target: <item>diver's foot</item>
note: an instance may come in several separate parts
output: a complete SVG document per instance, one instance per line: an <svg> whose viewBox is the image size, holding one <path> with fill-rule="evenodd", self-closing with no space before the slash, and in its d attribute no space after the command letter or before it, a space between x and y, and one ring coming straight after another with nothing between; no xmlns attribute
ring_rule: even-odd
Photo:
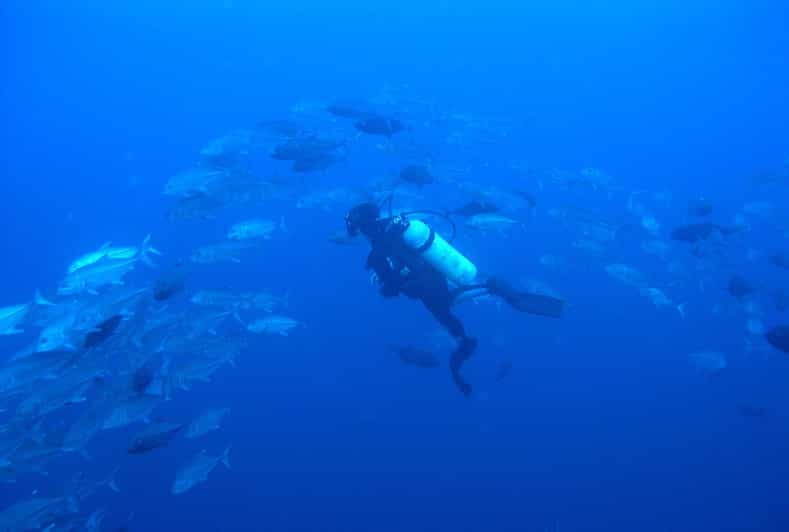
<svg viewBox="0 0 789 532"><path fill-rule="evenodd" d="M454 383L460 392L467 398L471 396L472 392L472 388L470 384L464 380L460 373L458 369L451 367L451 375Z"/></svg>
<svg viewBox="0 0 789 532"><path fill-rule="evenodd" d="M476 348L478 343L475 338L465 337L461 342L457 349L453 352L450 358L450 368L453 380L458 389L467 397L471 397L472 389L471 385L464 380L460 374L460 370L463 365L471 356Z"/></svg>
<svg viewBox="0 0 789 532"><path fill-rule="evenodd" d="M459 377L455 378L455 383L460 392L467 398L471 397L472 393L472 389L471 385L463 380Z"/></svg>
<svg viewBox="0 0 789 532"><path fill-rule="evenodd" d="M477 340L475 338L465 337L460 343L457 348L452 354L450 358L450 369L454 372L459 371L462 366L472 355L478 344Z"/></svg>

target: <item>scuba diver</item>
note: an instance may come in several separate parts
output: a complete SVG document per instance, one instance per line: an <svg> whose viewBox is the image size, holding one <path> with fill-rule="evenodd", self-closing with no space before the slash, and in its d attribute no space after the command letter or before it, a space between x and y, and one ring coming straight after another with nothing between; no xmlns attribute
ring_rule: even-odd
<svg viewBox="0 0 789 532"><path fill-rule="evenodd" d="M450 357L450 370L455 385L467 397L471 395L471 385L462 377L460 370L476 349L478 340L468 335L463 324L452 311L452 306L460 300L491 294L502 298L516 310L551 317L561 317L564 301L547 296L520 292L501 279L492 277L483 283L477 282L477 268L422 220L408 218L416 212L383 217L376 203L362 203L352 208L345 218L348 235L354 237L361 233L368 239L372 248L367 258L366 269L372 270L383 297L390 298L402 294L412 299L418 299L433 316L457 341L457 347Z"/></svg>

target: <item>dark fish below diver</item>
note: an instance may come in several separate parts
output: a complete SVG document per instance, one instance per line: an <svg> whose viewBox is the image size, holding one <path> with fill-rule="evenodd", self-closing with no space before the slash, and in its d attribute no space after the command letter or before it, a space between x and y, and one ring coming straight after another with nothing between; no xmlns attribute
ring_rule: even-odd
<svg viewBox="0 0 789 532"><path fill-rule="evenodd" d="M356 104L348 102L335 102L328 105L326 109L329 113L338 117L359 120L363 119L373 114L373 113L367 110L363 109L364 106L360 104Z"/></svg>
<svg viewBox="0 0 789 532"><path fill-rule="evenodd" d="M513 365L511 360L502 360L498 367L495 378L495 382L500 382L509 377L512 373Z"/></svg>
<svg viewBox="0 0 789 532"><path fill-rule="evenodd" d="M186 279L189 275L190 271L183 261L179 260L174 267L160 276L153 285L153 298L157 301L166 301L182 290L183 290Z"/></svg>
<svg viewBox="0 0 789 532"><path fill-rule="evenodd" d="M751 176L749 180L755 184L759 185L782 184L789 183L789 163L784 163L784 166L774 169L761 171Z"/></svg>
<svg viewBox="0 0 789 532"><path fill-rule="evenodd" d="M789 296L785 292L781 290L777 290L772 296L773 302L775 309L781 312L785 312L789 307Z"/></svg>
<svg viewBox="0 0 789 532"><path fill-rule="evenodd" d="M157 301L166 301L172 297L182 289L182 285L179 283L175 283L159 280L155 284L153 290L153 298Z"/></svg>
<svg viewBox="0 0 789 532"><path fill-rule="evenodd" d="M711 223L698 223L685 225L678 228L673 231L672 236L674 240L691 243L695 243L700 241L709 239L712 236L718 234L724 236L729 236L739 231L739 228L729 228Z"/></svg>
<svg viewBox="0 0 789 532"><path fill-rule="evenodd" d="M436 368L440 366L440 362L434 354L428 351L407 346L395 347L393 350L404 364L424 368Z"/></svg>
<svg viewBox="0 0 789 532"><path fill-rule="evenodd" d="M766 416L767 412L766 408L758 406L747 404L741 404L736 407L739 413L742 417L755 418L763 418Z"/></svg>
<svg viewBox="0 0 789 532"><path fill-rule="evenodd" d="M313 136L304 138L292 139L275 147L271 153L270 157L277 160L289 161L296 161L302 159L307 159L330 153L340 148L345 145L345 141L333 139L326 139Z"/></svg>
<svg viewBox="0 0 789 532"><path fill-rule="evenodd" d="M380 115L371 115L357 121L354 126L359 131L372 135L377 135L391 137L395 134L402 131L406 128L402 122L394 118L387 117Z"/></svg>
<svg viewBox="0 0 789 532"><path fill-rule="evenodd" d="M766 340L775 348L785 353L789 353L789 326L775 326L766 333Z"/></svg>
<svg viewBox="0 0 789 532"><path fill-rule="evenodd" d="M225 202L213 196L202 193L197 193L188 197L180 198L175 206L168 209L165 214L166 219L173 222L194 219L209 219L215 217L215 212L226 206Z"/></svg>
<svg viewBox="0 0 789 532"><path fill-rule="evenodd" d="M292 166L293 171L299 173L305 173L325 170L340 160L339 158L331 153L321 153L294 160Z"/></svg>
<svg viewBox="0 0 789 532"><path fill-rule="evenodd" d="M741 276L733 274L728 285L728 291L732 296L741 301L754 292L753 286L745 279Z"/></svg>
<svg viewBox="0 0 789 532"><path fill-rule="evenodd" d="M690 202L688 209L688 213L692 216L701 218L709 216L712 212L713 208L712 204L708 201L702 198Z"/></svg>
<svg viewBox="0 0 789 532"><path fill-rule="evenodd" d="M155 369L149 364L145 364L137 369L132 376L132 388L135 393L139 394L143 394L151 383L155 375Z"/></svg>
<svg viewBox="0 0 789 532"><path fill-rule="evenodd" d="M300 136L304 134L304 129L302 125L296 122L287 120L262 120L257 125L257 129L285 138L292 138Z"/></svg>
<svg viewBox="0 0 789 532"><path fill-rule="evenodd" d="M515 191L519 197L527 201L529 208L533 209L537 206L537 202L536 197L532 194L526 191L522 190Z"/></svg>
<svg viewBox="0 0 789 532"><path fill-rule="evenodd" d="M777 267L789 270L789 255L783 254L774 254L769 257L770 263Z"/></svg>

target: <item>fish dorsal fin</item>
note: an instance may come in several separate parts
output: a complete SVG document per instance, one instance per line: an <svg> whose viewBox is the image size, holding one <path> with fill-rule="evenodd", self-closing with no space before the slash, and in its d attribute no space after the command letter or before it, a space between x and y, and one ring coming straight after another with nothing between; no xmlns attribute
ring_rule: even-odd
<svg viewBox="0 0 789 532"><path fill-rule="evenodd" d="M43 306L54 306L54 303L51 302L45 299L41 293L40 290L36 289L34 296L34 301L36 305Z"/></svg>

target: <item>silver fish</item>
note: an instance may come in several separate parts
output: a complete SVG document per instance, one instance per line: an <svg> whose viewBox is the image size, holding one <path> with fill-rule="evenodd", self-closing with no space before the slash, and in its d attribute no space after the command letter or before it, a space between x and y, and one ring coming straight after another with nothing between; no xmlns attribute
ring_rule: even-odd
<svg viewBox="0 0 789 532"><path fill-rule="evenodd" d="M222 420L229 412L229 408L219 408L217 409L210 409L204 412L193 421L192 422L187 429L186 436L188 438L195 438L220 428Z"/></svg>
<svg viewBox="0 0 789 532"><path fill-rule="evenodd" d="M167 195L179 197L187 197L210 192L211 186L216 182L224 178L228 174L224 170L209 168L192 168L174 175L170 178L165 187L164 192Z"/></svg>
<svg viewBox="0 0 789 532"><path fill-rule="evenodd" d="M295 319L286 316L278 315L273 315L268 317L256 320L248 325L248 330L257 334L262 334L288 336L290 331L303 324Z"/></svg>
<svg viewBox="0 0 789 532"><path fill-rule="evenodd" d="M31 309L31 304L23 304L0 308L0 335L11 335L23 333L25 331L19 327L20 323L25 319Z"/></svg>
<svg viewBox="0 0 789 532"><path fill-rule="evenodd" d="M252 308L262 310L269 313L280 307L287 308L289 301L289 293L285 293L284 296L276 296L270 293L263 291L260 292L243 294L245 298L249 303L249 307Z"/></svg>
<svg viewBox="0 0 789 532"><path fill-rule="evenodd" d="M91 266L80 269L69 275L63 280L57 291L58 295L80 295L84 293L97 294L99 289L113 285L124 285L123 278L134 269L138 259L114 260L105 257Z"/></svg>
<svg viewBox="0 0 789 532"><path fill-rule="evenodd" d="M711 351L703 351L689 354L688 357L690 361L696 368L700 372L709 375L714 375L724 370L728 365L725 355L719 352Z"/></svg>
<svg viewBox="0 0 789 532"><path fill-rule="evenodd" d="M72 329L77 314L69 314L49 325L41 332L38 339L37 348L37 352L44 352L65 349L74 351L77 347L72 343L73 338Z"/></svg>
<svg viewBox="0 0 789 532"><path fill-rule="evenodd" d="M279 223L269 220L255 219L237 223L231 227L227 236L229 239L238 241L256 239L270 239L273 233L278 229L286 232L284 217Z"/></svg>
<svg viewBox="0 0 789 532"><path fill-rule="evenodd" d="M229 455L231 448L227 447L221 456L212 456L207 454L205 450L199 453L177 473L174 483L171 489L172 494L180 494L207 480L208 476L217 466L220 462L230 469Z"/></svg>
<svg viewBox="0 0 789 532"><path fill-rule="evenodd" d="M54 412L65 406L80 403L86 401L88 392L105 374L104 369L94 368L83 369L78 366L72 366L62 373L55 379L40 381L36 384L35 393L30 394L18 404L16 414L28 418L33 418Z"/></svg>
<svg viewBox="0 0 789 532"><path fill-rule="evenodd" d="M669 245L665 241L659 240L650 240L642 243L641 248L644 252L658 257L664 260L669 251Z"/></svg>
<svg viewBox="0 0 789 532"><path fill-rule="evenodd" d="M199 152L203 162L212 167L217 168L230 168L234 167L244 160L249 154L249 150L253 137L253 133L248 130L238 130L219 138L212 140Z"/></svg>
<svg viewBox="0 0 789 532"><path fill-rule="evenodd" d="M518 226L523 227L522 223L514 219L496 214L484 213L471 216L466 219L465 225L470 228L481 231L493 231L502 232L507 229Z"/></svg>
<svg viewBox="0 0 789 532"><path fill-rule="evenodd" d="M68 274L72 274L77 271L92 265L105 258L116 260L126 260L139 257L142 261L151 263L150 255L161 255L161 252L150 245L151 236L149 233L143 241L139 248L133 246L119 247L112 247L109 242L104 244L99 250L83 255L71 263L68 269Z"/></svg>
<svg viewBox="0 0 789 532"><path fill-rule="evenodd" d="M132 441L127 450L128 454L138 454L148 452L157 448L167 445L185 425L181 424L165 422L158 422L146 427L139 432L133 437Z"/></svg>
<svg viewBox="0 0 789 532"><path fill-rule="evenodd" d="M0 395L14 393L19 391L39 380L56 378L61 370L72 361L73 353L58 351L50 351L43 353L38 353L7 363L0 368Z"/></svg>
<svg viewBox="0 0 789 532"><path fill-rule="evenodd" d="M646 285L645 279L642 273L630 266L616 262L605 267L606 272L611 276L625 284L639 288Z"/></svg>
<svg viewBox="0 0 789 532"><path fill-rule="evenodd" d="M144 394L142 395L134 395L117 403L112 411L104 421L102 428L107 429L122 427L141 421L147 422L149 414L163 401L162 397L158 396Z"/></svg>
<svg viewBox="0 0 789 532"><path fill-rule="evenodd" d="M79 512L79 502L76 496L63 496L65 497L50 498L34 497L15 504L0 512L0 530L12 532L18 531L49 530L55 523Z"/></svg>
<svg viewBox="0 0 789 532"><path fill-rule="evenodd" d="M248 241L234 241L232 242L224 242L199 248L190 256L190 260L195 263L202 264L209 264L221 262L231 262L240 263L241 259L239 257L243 252L256 246Z"/></svg>
<svg viewBox="0 0 789 532"><path fill-rule="evenodd" d="M200 306L211 307L234 308L243 305L243 296L230 292L210 290L200 290L193 295L190 299L191 303Z"/></svg>

